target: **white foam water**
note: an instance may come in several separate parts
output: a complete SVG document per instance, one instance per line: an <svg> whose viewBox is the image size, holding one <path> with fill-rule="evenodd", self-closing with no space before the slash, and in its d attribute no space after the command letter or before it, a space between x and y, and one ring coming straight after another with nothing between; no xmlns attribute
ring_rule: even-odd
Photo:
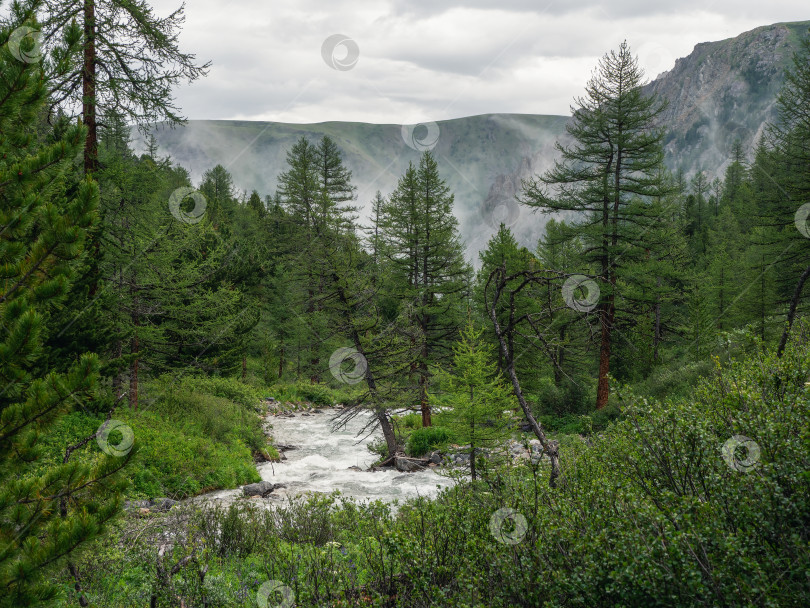
<svg viewBox="0 0 810 608"><path fill-rule="evenodd" d="M293 418L273 417L269 419L274 443L296 447L285 452L286 460L279 463L264 463L257 467L262 479L277 484L284 484L286 488L275 490L269 497L275 499L311 492L329 493L338 489L342 495L361 501L380 499L386 502L403 501L416 496L435 496L441 488L450 487L454 481L430 468L412 473L405 473L392 469L373 471L366 470L378 457L366 448L371 441L379 441L382 435L379 429L370 434L361 432L371 418L371 412L361 412L342 426L334 429L334 420L337 410L327 410L321 413L313 413L308 416L297 414ZM240 489L217 492L208 495L208 499L231 499L242 493ZM363 470L351 469L352 465Z"/></svg>

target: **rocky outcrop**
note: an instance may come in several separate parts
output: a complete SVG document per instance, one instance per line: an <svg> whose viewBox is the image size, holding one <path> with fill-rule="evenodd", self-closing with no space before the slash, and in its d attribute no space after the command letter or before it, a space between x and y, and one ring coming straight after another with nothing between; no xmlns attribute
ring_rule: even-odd
<svg viewBox="0 0 810 608"><path fill-rule="evenodd" d="M645 89L667 100L668 106L659 118L668 130L665 149L670 169L681 167L689 174L701 169L711 177L721 177L730 161L733 142L739 138L749 159L753 158L753 150L767 123L776 119L775 99L784 81L784 71L790 64L799 36L806 33L810 22L771 25L757 28L731 39L697 44L688 56L676 60L674 67L651 82Z"/></svg>

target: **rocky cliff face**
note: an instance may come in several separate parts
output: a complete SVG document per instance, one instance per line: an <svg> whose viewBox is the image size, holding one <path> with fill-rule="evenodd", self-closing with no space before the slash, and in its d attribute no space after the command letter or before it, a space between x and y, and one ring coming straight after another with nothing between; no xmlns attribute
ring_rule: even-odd
<svg viewBox="0 0 810 608"><path fill-rule="evenodd" d="M702 169L712 176L722 176L728 163L734 141L739 139L750 158L767 122L776 120L775 99L784 80L784 69L791 64L793 52L801 36L807 33L810 21L761 27L728 40L698 44L689 56L677 60L673 69L661 75L647 86L647 90L664 98L670 103L661 118L668 129L666 144L667 162L672 170L682 168L688 175Z"/></svg>

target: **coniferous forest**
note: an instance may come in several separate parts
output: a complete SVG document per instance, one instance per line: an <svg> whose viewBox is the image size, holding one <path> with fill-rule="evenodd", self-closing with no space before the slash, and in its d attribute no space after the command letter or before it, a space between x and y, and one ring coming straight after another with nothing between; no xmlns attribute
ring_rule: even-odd
<svg viewBox="0 0 810 608"><path fill-rule="evenodd" d="M222 159L195 181L187 169L162 154L150 130L157 124L182 126L185 119L172 94L175 87L207 76L211 66L181 48L182 10L160 18L145 0L25 0L5 5L0 41L0 606L196 607L269 606L511 607L522 606L807 606L810 589L810 31L800 40L775 101L776 116L750 148L735 140L722 176L667 167L664 152L671 126L661 119L668 102L643 88L648 79L628 42L606 50L576 98L552 167L524 180L515 198L525 216L547 218L542 237L527 246L502 222L478 255L470 255L454 211L458 203L433 151L424 149L391 190L361 199L341 146L332 137L302 137L286 150L286 165L273 192L243 191ZM340 491L294 492L267 481L297 457L275 434L293 418L305 426L326 412L334 429L357 428L372 473L394 484L432 474L447 484L402 500L362 500Z"/></svg>

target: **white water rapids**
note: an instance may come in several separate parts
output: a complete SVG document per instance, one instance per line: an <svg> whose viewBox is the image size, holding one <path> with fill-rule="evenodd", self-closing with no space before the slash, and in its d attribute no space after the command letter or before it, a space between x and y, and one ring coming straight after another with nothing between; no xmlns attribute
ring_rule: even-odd
<svg viewBox="0 0 810 608"><path fill-rule="evenodd" d="M287 460L277 463L264 463L257 466L261 479L276 484L285 484L287 488L275 490L266 501L273 501L289 495L297 495L307 492L329 493L338 489L343 495L362 501L368 500L399 501L418 496L435 496L440 488L452 486L452 480L437 473L431 468L412 473L405 473L390 469L373 472L365 470L378 458L365 447L372 441L379 440L383 434L378 430L371 435L358 435L370 418L370 413L362 412L339 429L333 430L333 419L337 411L328 409L321 413L311 413L308 417L297 413L294 418L278 417L269 418L274 443L296 447L285 452ZM206 496L207 500L231 500L243 494L241 489L213 492ZM362 471L349 469L353 466L361 467Z"/></svg>

